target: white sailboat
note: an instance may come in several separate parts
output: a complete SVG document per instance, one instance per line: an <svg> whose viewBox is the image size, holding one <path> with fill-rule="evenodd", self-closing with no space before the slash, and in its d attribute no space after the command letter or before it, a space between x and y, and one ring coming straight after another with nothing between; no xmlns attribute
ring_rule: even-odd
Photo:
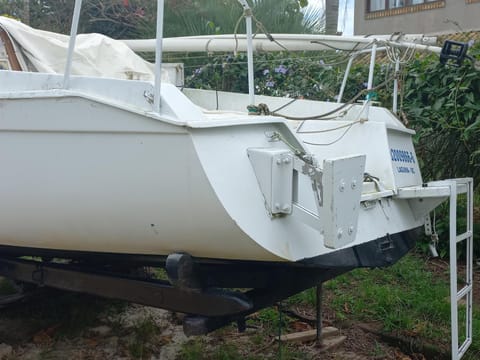
<svg viewBox="0 0 480 360"><path fill-rule="evenodd" d="M413 130L406 128L391 110L373 105L368 98L362 105L258 96L253 91L253 50L279 47L260 35L253 40L247 18L247 35L174 39L161 39L161 5L159 9L159 38L149 41L115 41L99 35L75 35L81 1L77 1L71 37L35 30L9 19L0 18L6 70L0 72L0 163L2 170L0 185L0 272L15 279L120 298L198 315L186 319L186 332L203 333L244 316L260 308L354 268L392 265L415 245L416 232L423 228L432 209L458 192L468 192L471 206L472 179L460 179L424 185L412 141ZM239 94L193 89L179 89L161 77L161 51L248 50L250 94ZM375 52L394 47L441 52L425 38L351 37L273 35L286 48L319 50L326 45L373 55L367 89L372 90ZM166 266L170 283L124 279L126 272L98 273L119 266L126 269L154 264ZM136 50L156 50L155 67L141 59L129 47ZM42 257L41 265L17 259L21 255ZM213 290L232 287L254 289L244 293ZM48 262L52 257L72 260L71 266ZM257 104L261 115L250 116L246 107ZM272 116L267 109L283 108ZM31 275L40 268L40 278ZM467 293L471 302L471 284Z"/></svg>

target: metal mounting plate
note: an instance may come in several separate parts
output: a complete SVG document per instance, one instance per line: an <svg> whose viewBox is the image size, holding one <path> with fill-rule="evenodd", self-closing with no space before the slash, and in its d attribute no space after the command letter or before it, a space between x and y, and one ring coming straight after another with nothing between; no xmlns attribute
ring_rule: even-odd
<svg viewBox="0 0 480 360"><path fill-rule="evenodd" d="M320 217L324 231L324 243L326 247L337 249L342 247L354 241L356 235L362 188L366 156L364 155L357 155L359 156L337 158L324 160L323 167L323 205L320 209Z"/></svg>
<svg viewBox="0 0 480 360"><path fill-rule="evenodd" d="M282 214L290 214L292 211L293 189L293 153L287 149L265 148L249 148L247 152L261 190L264 197L266 206L269 213L273 215Z"/></svg>

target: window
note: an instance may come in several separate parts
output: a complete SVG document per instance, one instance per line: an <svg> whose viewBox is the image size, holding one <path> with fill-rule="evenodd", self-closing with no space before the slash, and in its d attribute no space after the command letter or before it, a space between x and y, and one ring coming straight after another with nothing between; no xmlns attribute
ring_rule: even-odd
<svg viewBox="0 0 480 360"><path fill-rule="evenodd" d="M375 11L384 10L386 9L385 4L385 0L370 0L369 9L371 11Z"/></svg>
<svg viewBox="0 0 480 360"><path fill-rule="evenodd" d="M431 3L441 3L445 1L433 0L367 0L367 12L371 12L378 11L393 9L403 8L411 6L426 4Z"/></svg>
<svg viewBox="0 0 480 360"><path fill-rule="evenodd" d="M405 6L405 1L403 0L389 0L389 8L397 8Z"/></svg>

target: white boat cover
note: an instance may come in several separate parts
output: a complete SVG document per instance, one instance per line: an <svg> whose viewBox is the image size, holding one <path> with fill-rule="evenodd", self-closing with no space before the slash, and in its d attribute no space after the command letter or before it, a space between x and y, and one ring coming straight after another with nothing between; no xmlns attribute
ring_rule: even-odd
<svg viewBox="0 0 480 360"><path fill-rule="evenodd" d="M150 81L154 81L154 65L146 61L136 54L124 43L99 34L79 34L77 37L72 66L71 74L89 76ZM34 29L18 21L5 17L0 17L0 26L9 34L17 49L29 63L29 70L47 73L64 73L69 40L69 36L41 30ZM165 71L161 77L166 76Z"/></svg>

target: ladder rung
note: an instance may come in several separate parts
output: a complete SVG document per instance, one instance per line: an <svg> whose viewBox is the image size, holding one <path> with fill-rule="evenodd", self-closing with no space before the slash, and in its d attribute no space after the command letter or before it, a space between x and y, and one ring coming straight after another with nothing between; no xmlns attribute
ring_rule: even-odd
<svg viewBox="0 0 480 360"><path fill-rule="evenodd" d="M457 302L461 299L467 294L472 291L472 285L470 284L462 288L457 294Z"/></svg>
<svg viewBox="0 0 480 360"><path fill-rule="evenodd" d="M456 239L457 243L466 239L472 236L472 231L468 231L462 234L457 236Z"/></svg>

